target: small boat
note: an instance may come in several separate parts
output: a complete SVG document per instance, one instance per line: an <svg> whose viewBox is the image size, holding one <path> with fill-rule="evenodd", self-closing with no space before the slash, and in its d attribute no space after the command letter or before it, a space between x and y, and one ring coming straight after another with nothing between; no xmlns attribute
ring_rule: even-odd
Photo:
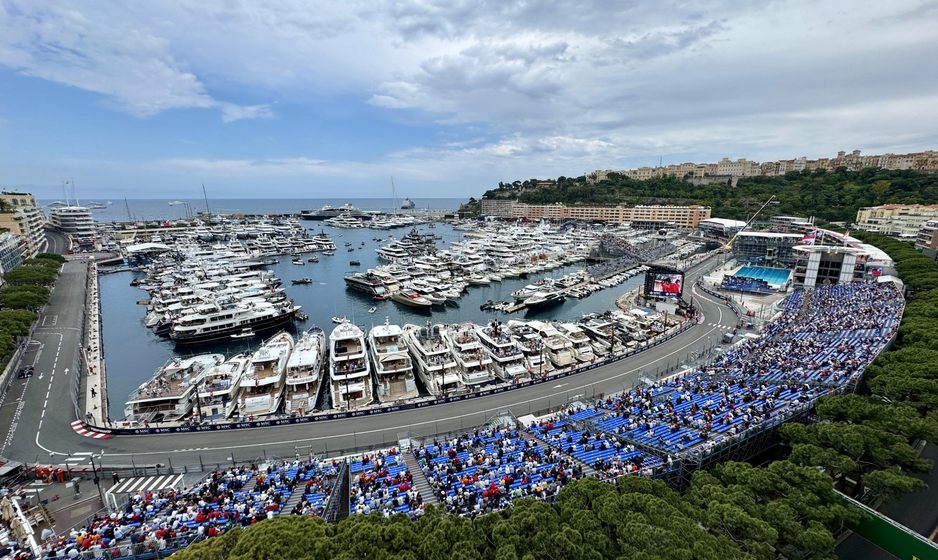
<svg viewBox="0 0 938 560"><path fill-rule="evenodd" d="M356 260L352 260L349 262L350 266L360 266L361 262Z"/></svg>
<svg viewBox="0 0 938 560"><path fill-rule="evenodd" d="M372 307L368 309L368 313L372 313L376 312L377 308L377 306L372 306Z"/></svg>
<svg viewBox="0 0 938 560"><path fill-rule="evenodd" d="M301 266L306 264L300 259L293 259L292 262L292 264L296 265L300 265Z"/></svg>
<svg viewBox="0 0 938 560"><path fill-rule="evenodd" d="M323 255L330 256L334 255L336 253L333 251L325 251L324 250Z"/></svg>
<svg viewBox="0 0 938 560"><path fill-rule="evenodd" d="M250 338L254 337L254 331L250 328L243 328L240 332L229 335L233 339L241 339Z"/></svg>
<svg viewBox="0 0 938 560"><path fill-rule="evenodd" d="M313 283L313 279L306 277L298 279L294 279L291 281L293 285L302 285L309 284Z"/></svg>
<svg viewBox="0 0 938 560"><path fill-rule="evenodd" d="M331 319L333 323L340 324L350 322L348 318L347 317L343 317L333 316Z"/></svg>
<svg viewBox="0 0 938 560"><path fill-rule="evenodd" d="M309 316L305 313L301 311L299 311L295 313L295 318L300 321L305 321L309 319Z"/></svg>
<svg viewBox="0 0 938 560"><path fill-rule="evenodd" d="M353 252L354 250L354 248L348 248L348 252Z"/></svg>
<svg viewBox="0 0 938 560"><path fill-rule="evenodd" d="M315 255L310 257L307 260L308 262L315 263L319 262L319 258Z"/></svg>

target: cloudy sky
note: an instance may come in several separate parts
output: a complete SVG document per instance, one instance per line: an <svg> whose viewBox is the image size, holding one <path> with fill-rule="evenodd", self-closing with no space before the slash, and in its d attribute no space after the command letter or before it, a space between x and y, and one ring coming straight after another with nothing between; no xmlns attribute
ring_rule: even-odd
<svg viewBox="0 0 938 560"><path fill-rule="evenodd" d="M73 178L84 197L197 197L204 182L216 197L388 197L393 175L399 196L459 197L478 194L501 180L579 175L589 170L688 161L714 161L723 156L764 159L828 156L843 148L875 152L938 148L938 2L659 0L590 1L354 0L315 4L304 0L139 2L0 0L0 186L29 188L41 196L57 198L62 179Z"/></svg>

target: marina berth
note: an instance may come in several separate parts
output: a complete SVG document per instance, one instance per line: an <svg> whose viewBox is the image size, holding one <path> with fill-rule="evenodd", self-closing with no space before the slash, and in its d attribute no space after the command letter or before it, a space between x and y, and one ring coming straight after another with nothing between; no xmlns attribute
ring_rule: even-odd
<svg viewBox="0 0 938 560"><path fill-rule="evenodd" d="M465 390L465 384L448 338L443 336L443 328L439 325L432 326L428 323L425 327L409 324L404 327L405 339L414 363L416 372L421 381L430 393L435 396L444 396Z"/></svg>
<svg viewBox="0 0 938 560"><path fill-rule="evenodd" d="M404 330L398 325L393 325L386 319L385 324L373 327L368 333L368 344L373 365L377 398L382 403L387 403L416 398L419 393L416 385L413 364L404 339Z"/></svg>
<svg viewBox="0 0 938 560"><path fill-rule="evenodd" d="M350 410L371 404L373 399L370 366L366 351L364 333L359 327L349 322L344 322L337 325L329 336L330 350L330 389L332 401L332 407L338 410Z"/></svg>
<svg viewBox="0 0 938 560"><path fill-rule="evenodd" d="M298 340L286 364L284 411L287 414L305 415L316 408L322 377L326 353L325 335L322 329L318 327L311 327Z"/></svg>
<svg viewBox="0 0 938 560"><path fill-rule="evenodd" d="M139 423L176 421L183 419L191 413L195 402L196 389L207 370L223 362L224 356L220 354L204 354L187 358L175 357L158 369L152 378L139 386L128 398L125 405L125 418L129 421Z"/></svg>
<svg viewBox="0 0 938 560"><path fill-rule="evenodd" d="M238 401L242 380L251 363L249 357L242 354L238 354L221 363L207 370L202 381L198 387L198 400L196 406L196 413L204 420L212 420L229 418L237 412Z"/></svg>
<svg viewBox="0 0 938 560"><path fill-rule="evenodd" d="M239 399L239 416L248 418L273 414L279 410L284 394L286 365L294 346L294 339L289 333L280 332L262 345L251 357L251 363L242 381L242 389Z"/></svg>

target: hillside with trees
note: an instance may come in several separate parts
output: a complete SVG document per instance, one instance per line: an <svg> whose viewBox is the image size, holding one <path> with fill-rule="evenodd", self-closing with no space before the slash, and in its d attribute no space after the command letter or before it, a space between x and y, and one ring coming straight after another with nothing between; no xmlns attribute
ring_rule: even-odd
<svg viewBox="0 0 938 560"><path fill-rule="evenodd" d="M571 178L561 177L551 184L534 180L500 184L498 188L487 191L482 198L516 198L522 202L534 204L563 203L573 205L701 204L712 207L714 216L747 220L770 196L775 195L777 203L770 210L772 214L814 216L825 221L853 221L858 208L888 203L919 204L938 204L938 176L914 171L896 171L868 168L857 172L841 170L830 173L823 170L808 172L791 172L783 176L740 178L736 186L723 183L696 185L671 176L640 181L613 173L604 181L589 184L584 177Z"/></svg>

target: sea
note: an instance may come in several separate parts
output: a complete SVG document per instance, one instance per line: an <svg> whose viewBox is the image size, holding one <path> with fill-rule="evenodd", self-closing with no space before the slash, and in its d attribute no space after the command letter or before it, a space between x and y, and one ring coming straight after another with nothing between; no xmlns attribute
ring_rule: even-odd
<svg viewBox="0 0 938 560"><path fill-rule="evenodd" d="M384 211L399 210L404 198L377 198L358 199L340 198L290 199L210 199L141 199L113 200L99 199L78 201L80 205L100 204L106 207L92 209L92 214L95 220L101 222L153 220L168 221L183 219L198 212L233 214L273 215L277 214L298 213L302 210L317 210L326 205L338 206L348 203L362 210ZM414 198L414 211L425 210L443 211L456 210L467 199L449 198ZM52 200L39 202L47 206Z"/></svg>
<svg viewBox="0 0 938 560"><path fill-rule="evenodd" d="M499 311L481 311L480 306L489 300L510 301L512 292L540 278L552 276L556 278L586 265L582 263L531 276L527 279L510 279L485 286L471 286L458 303L426 313L388 301L376 302L363 293L345 288L344 277L347 273L366 270L380 264L374 249L408 233L407 229L383 230L333 228L317 221L305 221L305 225L313 233L326 231L338 247L334 256L319 255L319 262L302 265L294 265L290 256L279 257L277 264L269 267L282 281L288 294L309 316L309 320L296 322L292 330L296 336L315 325L330 333L334 326L332 317L347 317L367 332L371 327L388 322L393 324L460 323L469 322L480 324L517 318L572 320L587 314L612 309L620 295L637 287L643 279L640 274L615 287L604 289L582 299L569 298L562 304L536 314L524 311L509 315ZM123 419L125 399L133 390L152 376L156 370L175 355L216 352L227 356L255 350L261 341L257 339L204 346L178 352L171 340L157 336L144 326L146 307L137 303L148 298L147 292L130 285L131 280L141 275L133 271L100 275L104 352L107 376L108 407L112 420ZM368 200L299 201L291 205L283 201L218 201L219 211L224 208L252 213L296 212L301 209L319 208L324 204L341 204L349 202L362 209L386 209L390 200ZM435 243L442 249L465 234L444 223L418 226L417 232L439 236ZM159 219L154 212L165 209L166 201L130 201L131 208ZM435 210L455 209L459 202L452 199L423 199L415 202ZM291 280L309 277L315 282L307 285L292 285Z"/></svg>

